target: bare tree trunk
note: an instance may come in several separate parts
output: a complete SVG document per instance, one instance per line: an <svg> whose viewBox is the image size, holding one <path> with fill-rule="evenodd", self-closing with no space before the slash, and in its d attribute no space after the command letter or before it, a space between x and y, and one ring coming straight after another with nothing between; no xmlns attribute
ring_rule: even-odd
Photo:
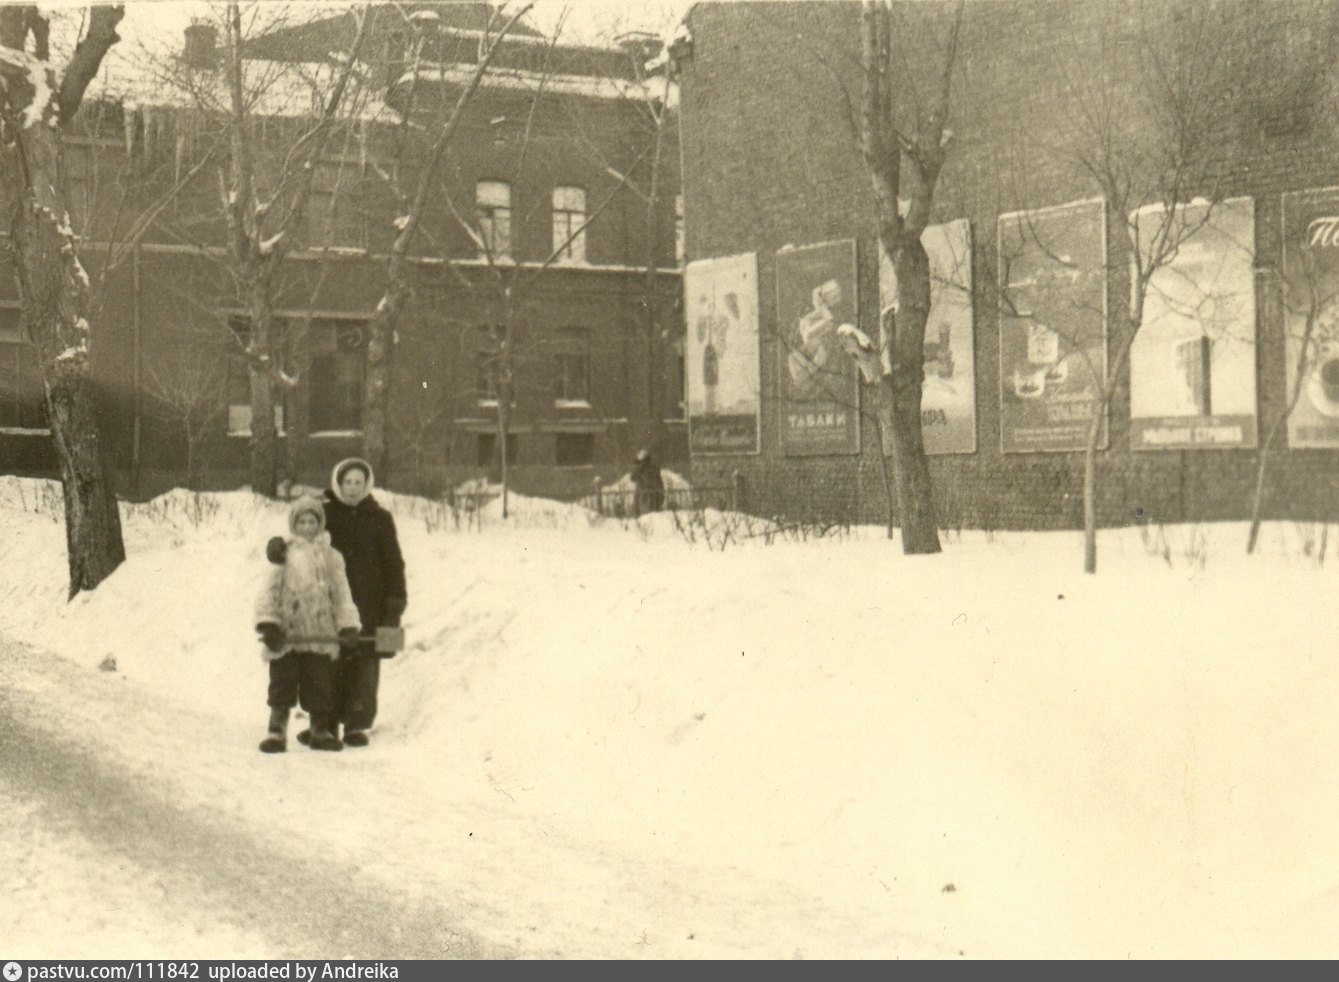
<svg viewBox="0 0 1339 982"><path fill-rule="evenodd" d="M271 370L273 355L273 321L268 286L262 277L257 277L250 288L250 334L248 340L251 407L250 471L252 491L273 498L277 490L278 469L274 382Z"/></svg>
<svg viewBox="0 0 1339 982"><path fill-rule="evenodd" d="M1252 500L1250 525L1246 553L1252 556L1257 546L1262 517L1267 468L1274 444L1300 401L1308 372L1310 355L1315 328L1323 305L1317 293L1316 273L1312 268L1308 274L1309 302L1294 368L1294 381L1284 411L1271 427L1258 454L1255 485Z"/></svg>
<svg viewBox="0 0 1339 982"><path fill-rule="evenodd" d="M918 239L902 244L893 258L899 284L900 309L895 319L891 372L888 377L891 402L893 454L898 495L898 504L905 554L933 554L941 551L927 457L924 451L921 413L925 331L930 306L930 277L928 257Z"/></svg>
<svg viewBox="0 0 1339 982"><path fill-rule="evenodd" d="M1106 411L1106 403L1103 399L1099 404L1098 412L1090 423L1085 450L1084 463L1083 496L1084 522L1084 573L1095 574L1097 569L1097 527L1095 498L1097 485L1096 474L1097 451L1101 430L1101 423Z"/></svg>
<svg viewBox="0 0 1339 982"><path fill-rule="evenodd" d="M881 382L879 390L883 399L888 405L888 412L882 413L879 422L880 438L879 457L885 495L886 519L886 537L890 542L895 536L897 491L888 456L883 449L886 445L884 438L884 429L888 426L888 442L892 441L891 424L891 382L885 378Z"/></svg>
<svg viewBox="0 0 1339 982"><path fill-rule="evenodd" d="M98 399L92 372L90 328L87 319L89 281L77 257L60 178L61 128L78 109L84 89L107 51L118 39L115 29L124 11L116 6L94 11L87 35L79 44L58 89L47 62L46 23L35 6L6 10L0 23L0 83L0 104L11 121L26 116L24 125L15 127L13 150L6 153L11 187L21 184L10 228L25 325L41 366L48 418L59 461L63 487L69 574L68 597L96 587L125 560L117 502L106 469L98 432ZM44 107L32 103L37 94L26 81L27 71L11 78L14 66L45 74L52 96ZM23 52L29 29L36 39L36 57Z"/></svg>
<svg viewBox="0 0 1339 982"><path fill-rule="evenodd" d="M1277 419L1271 427L1260 450L1257 463L1255 484L1253 493L1246 553L1252 556L1257 546L1262 518L1262 512L1268 460L1278 435L1288 418L1286 414Z"/></svg>
<svg viewBox="0 0 1339 982"><path fill-rule="evenodd" d="M924 450L921 417L925 330L930 310L930 264L920 238L930 218L935 186L945 158L950 90L962 5L958 5L937 92L910 130L898 129L899 91L894 81L891 11L886 4L869 0L863 6L862 27L863 96L859 144L873 195L879 238L892 263L896 278L897 310L890 330L882 329L881 352L889 361L884 373L889 382L892 442L904 554L931 554L941 552L932 497L933 491Z"/></svg>
<svg viewBox="0 0 1339 982"><path fill-rule="evenodd" d="M387 288L373 315L369 328L363 412L364 455L377 473L389 476L387 435L390 397L394 372L394 356L398 319L413 293L412 271L409 267L408 256L429 200L433 180L441 160L454 137L464 113L489 67L500 44L520 18L534 6L528 2L511 14L496 36L480 44L480 54L470 80L461 92L429 151L407 213L397 219L398 233L392 245L387 265Z"/></svg>
<svg viewBox="0 0 1339 982"><path fill-rule="evenodd" d="M512 388L509 379L504 378L498 385L498 433L496 444L499 456L499 471L502 490L502 511L504 520L509 517L509 450L510 406Z"/></svg>
<svg viewBox="0 0 1339 982"><path fill-rule="evenodd" d="M644 275L645 332L646 336L648 440L653 445L660 445L664 436L664 415L660 407L658 379L659 367L658 320L656 315L659 232L659 199L661 184L660 176L670 81L670 69L667 63L665 71L665 89L659 111L655 113L655 127L646 213L647 259Z"/></svg>

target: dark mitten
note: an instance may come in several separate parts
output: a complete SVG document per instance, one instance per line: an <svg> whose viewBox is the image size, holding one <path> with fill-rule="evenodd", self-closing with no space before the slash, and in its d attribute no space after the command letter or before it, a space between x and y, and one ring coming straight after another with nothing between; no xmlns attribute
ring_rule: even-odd
<svg viewBox="0 0 1339 982"><path fill-rule="evenodd" d="M263 623L256 626L265 646L271 651L277 653L283 650L286 639L286 634L280 625L273 623Z"/></svg>
<svg viewBox="0 0 1339 982"><path fill-rule="evenodd" d="M392 597L387 598L384 603L383 626L394 627L400 626L401 618L406 607L406 599L402 597Z"/></svg>
<svg viewBox="0 0 1339 982"><path fill-rule="evenodd" d="M266 548L266 556L269 562L278 565L282 565L286 563L287 543L283 537L273 537L268 542Z"/></svg>
<svg viewBox="0 0 1339 982"><path fill-rule="evenodd" d="M339 645L344 653L352 652L358 645L359 628L349 627L338 630Z"/></svg>

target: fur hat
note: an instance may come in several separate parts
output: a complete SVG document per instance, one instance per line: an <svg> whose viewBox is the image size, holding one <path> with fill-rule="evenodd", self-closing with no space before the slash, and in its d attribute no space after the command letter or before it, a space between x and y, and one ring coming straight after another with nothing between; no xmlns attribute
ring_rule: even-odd
<svg viewBox="0 0 1339 982"><path fill-rule="evenodd" d="M300 515L308 513L315 515L318 522L318 533L324 530L326 524L324 508L320 500L312 495L303 495L291 503L289 511L289 529L296 536L296 521Z"/></svg>

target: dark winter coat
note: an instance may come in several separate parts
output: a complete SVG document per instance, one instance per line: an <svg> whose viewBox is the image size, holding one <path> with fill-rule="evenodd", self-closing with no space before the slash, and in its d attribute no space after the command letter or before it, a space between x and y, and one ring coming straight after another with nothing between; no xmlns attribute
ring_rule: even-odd
<svg viewBox="0 0 1339 982"><path fill-rule="evenodd" d="M397 625L399 614L403 612L407 595L404 564L393 516L369 494L355 505L346 504L333 487L326 491L323 503L326 521L332 544L344 557L347 576L352 596L361 616L363 632L368 635L388 622L388 613Z"/></svg>
<svg viewBox="0 0 1339 982"><path fill-rule="evenodd" d="M638 514L661 510L664 505L664 484L660 469L653 459L649 457L638 458L631 474L631 479L636 489L636 506Z"/></svg>

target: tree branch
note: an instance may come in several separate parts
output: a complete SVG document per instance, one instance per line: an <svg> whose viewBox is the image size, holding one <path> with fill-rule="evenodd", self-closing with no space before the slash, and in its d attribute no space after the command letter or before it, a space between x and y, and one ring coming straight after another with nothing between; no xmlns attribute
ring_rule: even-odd
<svg viewBox="0 0 1339 982"><path fill-rule="evenodd" d="M121 39L115 30L124 15L124 5L105 6L96 4L91 8L88 31L76 46L60 84L58 99L59 120L63 127L72 121L80 106L86 89L96 76L104 57L111 47ZM38 41L39 49L45 47L45 19L41 18L43 26L41 35L34 33Z"/></svg>

